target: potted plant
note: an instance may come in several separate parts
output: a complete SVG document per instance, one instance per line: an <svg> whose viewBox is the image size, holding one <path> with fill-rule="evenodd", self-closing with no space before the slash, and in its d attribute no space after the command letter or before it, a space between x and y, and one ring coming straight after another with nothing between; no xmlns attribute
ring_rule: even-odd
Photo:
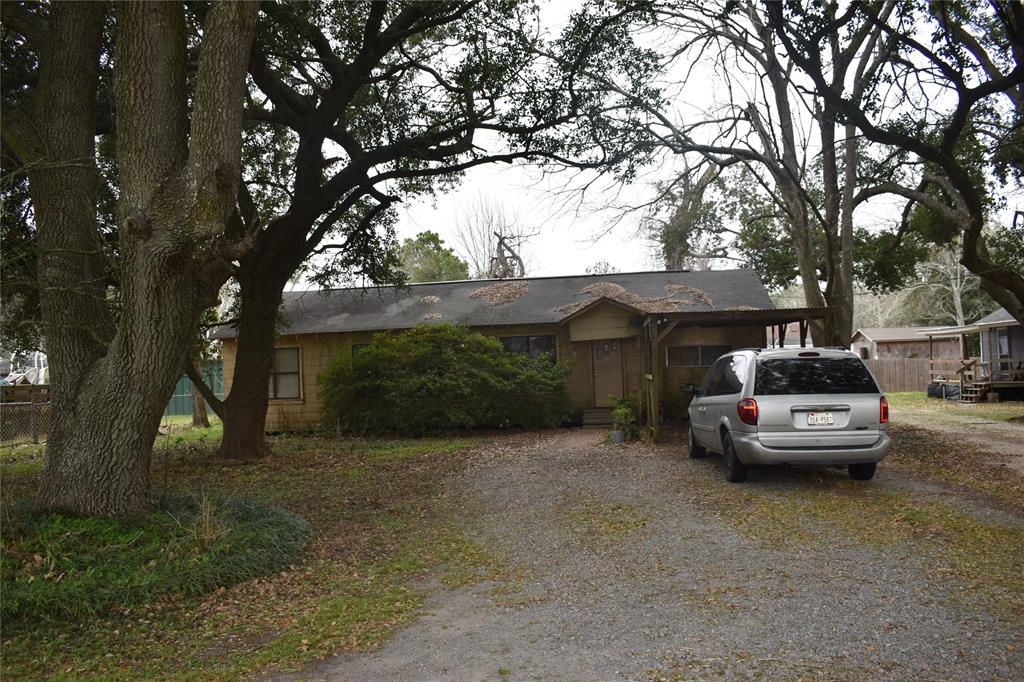
<svg viewBox="0 0 1024 682"><path fill-rule="evenodd" d="M609 437L612 443L622 443L635 437L638 429L637 411L632 397L614 398L612 402L613 429Z"/></svg>

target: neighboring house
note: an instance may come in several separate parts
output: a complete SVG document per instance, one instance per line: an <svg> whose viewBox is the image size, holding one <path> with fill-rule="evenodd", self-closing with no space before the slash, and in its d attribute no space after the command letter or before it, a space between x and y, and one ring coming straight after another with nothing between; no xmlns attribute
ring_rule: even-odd
<svg viewBox="0 0 1024 682"><path fill-rule="evenodd" d="M499 339L510 352L551 355L554 360L571 362L573 369L566 383L576 417L589 410L606 408L610 397L636 394L644 405L645 418L657 430L661 415L670 420L683 419L691 396L681 391L684 384L699 383L714 359L734 348L765 346L767 326L823 317L824 309L775 309L762 283L752 270L698 272L666 271L502 280L481 280L417 284L404 287L381 287L284 293L283 314L290 322L276 342L267 419L268 432L316 428L321 414L316 375L341 352L352 353L382 331L407 329L420 324L447 322L466 326ZM229 393L235 358L235 329L226 326L218 329L213 336L223 340L224 390Z"/></svg>
<svg viewBox="0 0 1024 682"><path fill-rule="evenodd" d="M1004 309L1000 309L974 323L962 326L945 327L928 329L926 333L936 344L945 339L954 339L965 348L966 336L973 334L979 334L980 358L964 358L953 365L944 364L939 360L932 360L931 377L933 381L959 384L964 389L960 399L979 400L994 391L1001 399L1024 399L1024 328Z"/></svg>
<svg viewBox="0 0 1024 682"><path fill-rule="evenodd" d="M980 335L980 363L987 368L994 379L1008 379L1024 381L1024 327L1004 309L1000 309L972 324Z"/></svg>
<svg viewBox="0 0 1024 682"><path fill-rule="evenodd" d="M905 358L929 358L929 338L923 334L929 328L919 327L890 327L888 328L860 328L854 334L851 341L851 350L859 354L862 359ZM933 358L958 358L961 354L959 342L956 338L934 339L931 350Z"/></svg>

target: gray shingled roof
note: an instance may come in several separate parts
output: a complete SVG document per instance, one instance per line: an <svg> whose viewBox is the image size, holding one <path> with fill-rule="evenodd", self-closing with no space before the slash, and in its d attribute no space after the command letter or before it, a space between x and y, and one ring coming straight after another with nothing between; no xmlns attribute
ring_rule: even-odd
<svg viewBox="0 0 1024 682"><path fill-rule="evenodd" d="M283 313L291 323L283 334L301 334L402 329L429 322L446 322L472 326L555 323L563 320L615 286L594 287L600 294L587 294L584 289L596 284L621 286L628 295L619 299L623 304L644 306L646 301L665 301L674 312L706 312L719 310L774 309L771 298L753 270L700 271L669 271L533 278L522 280L479 280L416 284L405 287L377 287L320 291L285 292ZM525 282L526 291L514 301L498 304L487 303L484 296L472 294L486 287L511 282ZM237 334L234 328L225 325L214 332L214 338L232 338Z"/></svg>
<svg viewBox="0 0 1024 682"><path fill-rule="evenodd" d="M983 325L1007 322L1014 324L1019 324L1005 309L1001 308L974 323L978 325Z"/></svg>

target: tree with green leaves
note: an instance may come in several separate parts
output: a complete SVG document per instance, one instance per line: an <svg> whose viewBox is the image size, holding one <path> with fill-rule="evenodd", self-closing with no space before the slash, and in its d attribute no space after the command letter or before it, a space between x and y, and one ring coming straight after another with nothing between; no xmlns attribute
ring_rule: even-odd
<svg viewBox="0 0 1024 682"><path fill-rule="evenodd" d="M617 25L578 25L556 40L544 35L535 4L506 0L466 2L344 2L266 4L248 68L254 87L246 107L247 135L283 144L254 144L256 154L273 154L277 167L271 185L260 173L261 162L246 168L241 203L243 233L252 245L233 268L239 291L236 362L228 396L219 401L197 376L191 376L225 424L220 454L248 460L266 452L264 432L270 366L283 287L303 267L311 280L327 287L355 276L380 283L400 279L393 253L393 204L409 197L430 194L451 187L466 170L485 163L545 160L583 169L616 167L625 173L642 158L631 100L611 98L588 74L595 66L636 74L644 68L643 53ZM601 115L615 111L616 118L601 122ZM262 187L266 196L257 196L254 187Z"/></svg>
<svg viewBox="0 0 1024 682"><path fill-rule="evenodd" d="M210 304L245 244L233 224L241 166L241 133L246 67L259 9L255 2L214 3L202 17L188 16L184 3L121 3L110 18L106 2L3 3L4 62L2 131L4 150L25 173L31 198L42 331L49 359L53 408L39 495L42 507L89 515L116 515L140 511L148 505L151 452L162 412L185 363L200 313ZM96 137L110 130L110 97L117 112L117 138L110 155L117 172L117 224L115 257L97 217L103 200ZM112 276L118 284L113 295L108 286Z"/></svg>
<svg viewBox="0 0 1024 682"><path fill-rule="evenodd" d="M411 283L448 281L469 279L469 268L467 263L459 258L453 249L446 247L438 234L431 231L419 232L414 238L405 239L399 249L398 256L401 263L401 268Z"/></svg>

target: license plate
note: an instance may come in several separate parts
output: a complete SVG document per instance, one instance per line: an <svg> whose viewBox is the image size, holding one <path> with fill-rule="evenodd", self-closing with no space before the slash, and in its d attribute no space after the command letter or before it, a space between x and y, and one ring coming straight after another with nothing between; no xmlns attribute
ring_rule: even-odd
<svg viewBox="0 0 1024 682"><path fill-rule="evenodd" d="M810 412L807 416L807 421L808 425L834 425L833 414L830 412Z"/></svg>

